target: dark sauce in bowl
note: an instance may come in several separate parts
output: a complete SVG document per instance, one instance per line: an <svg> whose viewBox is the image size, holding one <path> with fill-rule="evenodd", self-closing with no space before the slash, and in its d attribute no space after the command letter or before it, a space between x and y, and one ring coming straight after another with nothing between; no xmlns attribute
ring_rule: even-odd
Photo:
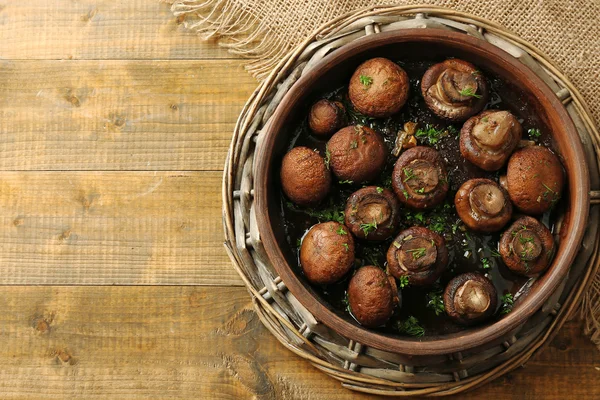
<svg viewBox="0 0 600 400"><path fill-rule="evenodd" d="M498 310L488 324L499 318L510 309L503 306L503 297L510 293L515 300L529 284L530 279L513 274L503 263L497 251L502 231L484 235L469 231L459 218L454 207L454 196L459 187L466 181L473 178L487 178L498 182L498 178L506 172L505 168L492 173L484 171L462 158L459 149L459 132L463 122L452 124L435 116L426 106L420 92L420 80L424 73L434 62L411 61L398 63L408 74L411 85L409 99L400 112L386 119L373 119L364 116L355 111L347 97L347 86L321 96L329 99L341 101L345 106L349 124L360 124L369 126L381 134L384 138L389 150L385 169L380 178L368 185L391 188L391 174L397 157L391 154L398 131L409 121L417 122L421 130L426 131L431 128L443 134L430 136L423 133L417 135L418 144L434 147L441 153L449 173L450 189L444 203L432 210L418 212L402 208L400 227L397 232L416 225L427 227L444 236L449 252L449 264L441 278L432 286L417 287L409 286L402 288L402 305L386 325L378 328L379 331L396 334L405 334L402 325L411 316L416 318L426 336L439 335L461 331L465 328L452 322L440 306L440 295L450 279L465 272L481 272L491 279L498 292ZM335 179L329 197L320 206L308 209L295 206L281 193L281 214L285 223L286 237L290 247L298 253L303 235L315 224L329 220L337 220L343 223L343 212L347 198L362 186L347 182L341 182ZM537 130L541 124L519 89L482 70L490 85L490 99L484 109L499 109L508 110L516 116L523 128L523 139L531 139L542 145L553 149L552 139L548 132ZM382 242L368 242L357 239L355 269L365 265L376 265L385 269L387 251L394 237ZM346 291L351 273L343 280L333 285L312 287L339 313L350 315L346 301ZM319 150L324 156L326 141L311 135L305 118L296 129L287 150L297 146L305 146ZM552 211L544 215L540 220L552 230L556 212ZM298 261L294 266L301 275L302 269ZM536 130L533 135L528 134L532 129ZM308 115L308 103L304 115Z"/></svg>

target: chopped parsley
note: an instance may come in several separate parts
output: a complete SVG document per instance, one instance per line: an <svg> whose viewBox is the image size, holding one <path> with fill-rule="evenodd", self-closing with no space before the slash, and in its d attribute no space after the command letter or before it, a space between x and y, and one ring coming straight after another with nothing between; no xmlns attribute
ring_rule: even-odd
<svg viewBox="0 0 600 400"><path fill-rule="evenodd" d="M459 95L460 94L463 96L473 97L479 99L483 96L476 94L475 90L471 87L467 87L459 91Z"/></svg>
<svg viewBox="0 0 600 400"><path fill-rule="evenodd" d="M501 299L501 314L507 314L511 312L514 304L514 299L512 294L510 293L506 293L508 294L503 295Z"/></svg>
<svg viewBox="0 0 600 400"><path fill-rule="evenodd" d="M537 139L541 137L541 132L540 130L536 128L531 128L533 129L529 129L528 132L529 137L533 139Z"/></svg>
<svg viewBox="0 0 600 400"><path fill-rule="evenodd" d="M409 286L409 280L408 276L404 275L402 275L399 279L399 287L402 288Z"/></svg>
<svg viewBox="0 0 600 400"><path fill-rule="evenodd" d="M423 257L426 253L427 249L422 247L423 248L419 248L406 250L407 253L411 253L414 260L417 260Z"/></svg>
<svg viewBox="0 0 600 400"><path fill-rule="evenodd" d="M376 230L377 228L377 223L374 219L372 223L361 223L360 225L360 229L364 231L365 236L368 236L369 233Z"/></svg>
<svg viewBox="0 0 600 400"><path fill-rule="evenodd" d="M490 269L491 267L491 263L489 258L484 258L486 257L482 258L481 257L482 268L486 269Z"/></svg>
<svg viewBox="0 0 600 400"><path fill-rule="evenodd" d="M435 312L436 316L442 315L445 311L443 300L442 290L437 290L428 293L427 296L428 302L426 307L431 309Z"/></svg>
<svg viewBox="0 0 600 400"><path fill-rule="evenodd" d="M397 328L400 333L404 333L411 336L419 337L423 336L425 332L424 328L420 326L418 319L413 316L409 316L406 320L397 322Z"/></svg>
<svg viewBox="0 0 600 400"><path fill-rule="evenodd" d="M363 75L360 75L359 79L361 84L368 87L369 86L372 84L373 80L371 77Z"/></svg>

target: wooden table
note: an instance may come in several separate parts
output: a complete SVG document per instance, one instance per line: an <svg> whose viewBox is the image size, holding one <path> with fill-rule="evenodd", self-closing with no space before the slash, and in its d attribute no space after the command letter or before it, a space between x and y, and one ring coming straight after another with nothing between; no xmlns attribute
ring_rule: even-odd
<svg viewBox="0 0 600 400"><path fill-rule="evenodd" d="M335 399L361 398L289 352L264 329L250 306L249 296L224 252L221 219L221 172L235 119L257 82L244 71L244 61L184 30L165 5L155 0L0 1L0 285L0 399L128 398ZM600 354L581 333L580 322L570 322L547 348L524 368L462 398L515 398L556 399L600 397Z"/></svg>

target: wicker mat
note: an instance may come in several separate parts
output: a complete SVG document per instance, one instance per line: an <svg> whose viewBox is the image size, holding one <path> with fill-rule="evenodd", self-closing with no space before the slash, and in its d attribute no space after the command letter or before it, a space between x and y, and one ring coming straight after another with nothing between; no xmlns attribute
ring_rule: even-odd
<svg viewBox="0 0 600 400"><path fill-rule="evenodd" d="M307 0L302 2L291 0L176 0L165 0L173 3L172 10L177 17L184 18L186 27L197 32L205 39L214 36L220 37L219 44L235 54L253 58L247 65L248 71L259 79L264 78L274 67L283 55L296 46L318 27L325 23L349 12L379 4L372 0L348 0L326 1ZM579 89L587 102L594 119L600 122L600 2L596 0L490 0L484 1L462 0L429 1L423 4L444 6L480 16L502 25L536 46L559 66ZM585 319L585 331L600 348L600 274L592 283L583 300L581 311ZM388 1L387 4L412 4L405 1Z"/></svg>

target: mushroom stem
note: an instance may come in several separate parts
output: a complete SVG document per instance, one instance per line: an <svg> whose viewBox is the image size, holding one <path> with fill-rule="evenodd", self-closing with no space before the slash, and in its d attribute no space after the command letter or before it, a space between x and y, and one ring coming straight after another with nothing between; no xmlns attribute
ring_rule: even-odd
<svg viewBox="0 0 600 400"><path fill-rule="evenodd" d="M472 280L468 280L457 289L454 300L456 311L470 317L474 317L484 313L488 308L490 304L490 297L482 283Z"/></svg>

